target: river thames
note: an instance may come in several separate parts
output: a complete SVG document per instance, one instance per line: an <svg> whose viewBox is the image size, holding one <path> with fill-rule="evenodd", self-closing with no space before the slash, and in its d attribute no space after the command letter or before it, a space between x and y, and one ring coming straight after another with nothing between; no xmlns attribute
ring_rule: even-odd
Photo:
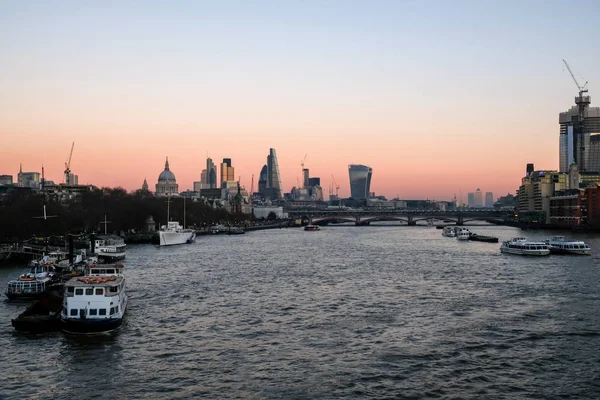
<svg viewBox="0 0 600 400"><path fill-rule="evenodd" d="M443 237L436 228L385 226L329 226L316 233L291 228L251 232L245 235L197 237L195 244L164 248L147 245L129 245L125 262L129 303L123 326L109 335L81 337L58 333L35 336L16 333L9 322L24 309L24 304L0 303L0 345L4 367L0 371L0 399L74 399L233 398L258 399L466 398L533 399L598 398L600 389L600 238L579 235L592 246L593 256L554 256L532 258L499 253L499 244L464 241ZM472 231L506 240L514 236L548 238L553 232L525 232L509 227L472 227ZM24 265L0 267L1 288L25 270Z"/></svg>

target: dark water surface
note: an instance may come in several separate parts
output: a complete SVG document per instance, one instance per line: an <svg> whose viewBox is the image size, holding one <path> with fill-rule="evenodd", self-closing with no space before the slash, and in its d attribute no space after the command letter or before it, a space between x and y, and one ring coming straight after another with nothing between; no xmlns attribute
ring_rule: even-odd
<svg viewBox="0 0 600 400"><path fill-rule="evenodd" d="M129 246L125 264L130 300L123 327L111 335L89 337L70 336L59 333L32 337L15 332L9 323L25 306L0 302L0 398L81 399L221 398L348 399L375 398L524 398L537 399L598 398L600 389L600 238L585 237L596 253L591 257L555 256L535 258L500 254L498 244L467 242L441 236L441 230L422 227L334 227L315 232L289 229L254 232L245 235L198 237L195 244L164 248L147 245ZM509 227L471 227L474 232L499 236L501 240L524 233ZM25 266L0 268L0 284L4 291L7 281L22 272ZM530 238L541 238L552 233L525 232Z"/></svg>

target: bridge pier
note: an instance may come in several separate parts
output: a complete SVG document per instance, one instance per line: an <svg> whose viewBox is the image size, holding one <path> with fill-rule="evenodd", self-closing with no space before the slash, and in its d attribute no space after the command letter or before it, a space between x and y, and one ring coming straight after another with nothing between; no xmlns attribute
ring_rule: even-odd
<svg viewBox="0 0 600 400"><path fill-rule="evenodd" d="M417 222L412 220L410 220L407 222L408 226L416 226L417 224Z"/></svg>

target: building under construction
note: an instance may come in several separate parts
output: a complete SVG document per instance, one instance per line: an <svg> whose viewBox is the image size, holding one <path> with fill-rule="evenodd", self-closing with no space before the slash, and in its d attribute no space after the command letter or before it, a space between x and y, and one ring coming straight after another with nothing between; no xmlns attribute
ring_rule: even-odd
<svg viewBox="0 0 600 400"><path fill-rule="evenodd" d="M569 65L565 60L563 60L577 86L579 93L575 100L576 105L567 111L559 114L560 133L559 146L560 172L568 172L571 165L575 163L580 171L596 171L600 170L600 119L600 107L590 107L591 98L587 93L587 81L582 87L578 82Z"/></svg>

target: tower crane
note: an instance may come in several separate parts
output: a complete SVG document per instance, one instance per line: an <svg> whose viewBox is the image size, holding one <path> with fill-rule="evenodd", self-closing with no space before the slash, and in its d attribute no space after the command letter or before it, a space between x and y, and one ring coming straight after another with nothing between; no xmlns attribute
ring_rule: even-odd
<svg viewBox="0 0 600 400"><path fill-rule="evenodd" d="M340 187L336 182L334 177L332 174L333 187L335 187L336 193L336 197L340 198L339 197L339 191ZM333 192L333 189L332 190Z"/></svg>
<svg viewBox="0 0 600 400"><path fill-rule="evenodd" d="M69 158L68 159L66 163L65 161L65 172L64 170L65 178L65 182L68 187L70 184L70 175L71 171L70 166L71 161L74 147L74 143L73 141L72 146L70 152Z"/></svg>
<svg viewBox="0 0 600 400"><path fill-rule="evenodd" d="M579 96L581 97L583 93L584 93L588 92L587 87L588 81L585 82L583 86L580 85L571 69L569 65L565 59L562 59L569 72L579 91Z"/></svg>
<svg viewBox="0 0 600 400"><path fill-rule="evenodd" d="M301 165L302 169L304 169L305 161L307 157L307 152L304 157L301 161Z"/></svg>

